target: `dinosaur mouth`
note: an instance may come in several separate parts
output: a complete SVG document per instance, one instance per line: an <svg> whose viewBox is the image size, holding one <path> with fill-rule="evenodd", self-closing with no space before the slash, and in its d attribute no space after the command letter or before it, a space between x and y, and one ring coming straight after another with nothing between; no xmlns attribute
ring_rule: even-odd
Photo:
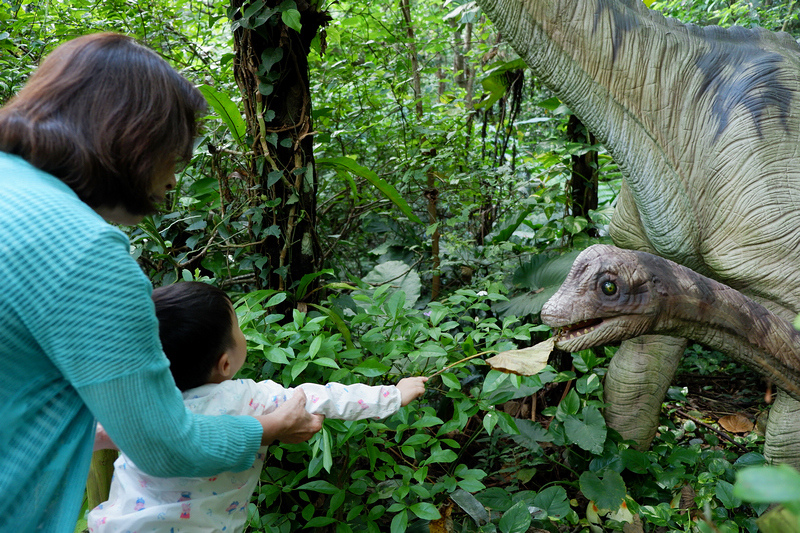
<svg viewBox="0 0 800 533"><path fill-rule="evenodd" d="M585 335L595 330L596 327L600 325L603 321L602 319L593 319L591 320L587 320L564 326L560 328L557 337L557 341L562 341L574 339L574 338Z"/></svg>

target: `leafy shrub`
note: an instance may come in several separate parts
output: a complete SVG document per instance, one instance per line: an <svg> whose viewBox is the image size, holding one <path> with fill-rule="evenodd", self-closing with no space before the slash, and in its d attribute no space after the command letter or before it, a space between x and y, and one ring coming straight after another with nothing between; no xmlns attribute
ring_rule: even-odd
<svg viewBox="0 0 800 533"><path fill-rule="evenodd" d="M490 371L481 358L482 352L501 351L536 342L546 328L492 315L489 305L506 297L463 289L420 310L405 305L405 294L383 285L369 293L332 293L322 304L288 317L269 313L269 308L285 299L284 293L257 290L237 298L236 309L251 350L242 377L275 380L288 387L302 382L391 383L406 375L433 375L425 396L386 420L349 422L326 419L323 430L306 444L272 445L257 493L250 504L250 524L254 531L286 532L315 527L323 531L422 531L447 519L459 525L459 531L524 532L533 527L555 532L567 527L604 527L615 530L632 520L685 532L696 526L692 516L677 505L682 495L693 494L685 507L708 510L710 521L724 525L722 531L755 531L756 507L747 506L731 492L738 468L764 460L755 453L737 459L737 454L719 447L719 439L696 425L665 420L651 451L637 451L607 427L601 414L604 365L612 351L572 353L571 370L560 372L550 366L533 378ZM529 401L532 396L540 402L540 412L521 416L508 407Z"/></svg>

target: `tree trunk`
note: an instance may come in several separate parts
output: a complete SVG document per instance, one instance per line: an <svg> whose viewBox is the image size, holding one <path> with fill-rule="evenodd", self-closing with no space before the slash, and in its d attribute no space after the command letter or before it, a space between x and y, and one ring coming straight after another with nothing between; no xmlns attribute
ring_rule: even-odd
<svg viewBox="0 0 800 533"><path fill-rule="evenodd" d="M251 218L252 235L260 242L255 251L265 259L256 263L259 268L259 285L278 290L291 290L305 276L319 270L320 247L316 229L316 209L317 179L313 155L311 101L307 58L312 41L328 19L327 15L319 12L317 6L302 2L297 3L301 27L300 33L285 24L280 1L269 0L258 10L255 3L232 0L235 57L234 76L242 94L248 130L254 154L249 168L251 183L257 193L250 196L253 206L264 210Z"/></svg>
<svg viewBox="0 0 800 533"><path fill-rule="evenodd" d="M597 170L598 166L598 153L594 150L589 150L581 154L572 156L571 183L571 215L583 217L591 223L589 211L598 209L598 191L599 183ZM595 144L596 140L575 115L571 115L567 125L567 136L571 142L582 143L590 146ZM586 232L593 237L598 237L597 229L590 227Z"/></svg>
<svg viewBox="0 0 800 533"><path fill-rule="evenodd" d="M409 0L401 0L400 7L406 26L406 32L409 43L410 59L413 88L415 100L415 112L418 119L422 120L424 111L423 109L420 70L417 54ZM431 300L437 300L441 292L440 255L439 244L441 235L437 227L431 236L432 276L431 287ZM429 221L432 225L438 223L437 209L439 192L437 186L434 169L429 169L426 174L426 189L424 194L428 201L427 209L429 216ZM435 150L430 150L426 153L431 157L435 156Z"/></svg>

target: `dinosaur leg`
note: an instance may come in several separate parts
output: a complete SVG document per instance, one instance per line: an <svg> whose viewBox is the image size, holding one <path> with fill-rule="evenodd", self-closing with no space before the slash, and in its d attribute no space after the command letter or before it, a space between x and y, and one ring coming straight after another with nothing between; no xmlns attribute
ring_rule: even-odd
<svg viewBox="0 0 800 533"><path fill-rule="evenodd" d="M662 401L671 383L687 344L686 339L657 335L647 335L624 341L610 363L605 379L605 401L609 404L605 409L605 416L608 426L619 432L624 439L636 441L636 448L644 450L648 448L657 430Z"/></svg>
<svg viewBox="0 0 800 533"><path fill-rule="evenodd" d="M786 463L800 469L800 426L797 421L800 413L800 402L791 397L782 390L778 389L775 402L770 409L765 438L764 454L768 462L779 463Z"/></svg>

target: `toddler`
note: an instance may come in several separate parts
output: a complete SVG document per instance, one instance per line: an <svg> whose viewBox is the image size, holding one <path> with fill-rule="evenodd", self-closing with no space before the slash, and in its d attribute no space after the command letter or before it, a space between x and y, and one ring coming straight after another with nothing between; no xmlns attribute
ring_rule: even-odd
<svg viewBox="0 0 800 533"><path fill-rule="evenodd" d="M274 411L295 394L305 397L306 410L311 413L344 420L387 417L423 394L426 377L402 378L396 386L343 385L338 383L300 385L297 390L285 388L272 381L231 380L246 359L246 341L240 328L230 300L222 290L201 282L182 282L153 290L153 298L159 323L159 333L164 351L170 361L170 368L188 409L195 413L222 415L262 415ZM120 532L241 532L245 527L248 503L259 478L267 449L262 446L251 469L241 472L228 472L209 478L159 478L142 473L123 453L115 462L109 500L93 509L88 516L89 531L93 533Z"/></svg>

